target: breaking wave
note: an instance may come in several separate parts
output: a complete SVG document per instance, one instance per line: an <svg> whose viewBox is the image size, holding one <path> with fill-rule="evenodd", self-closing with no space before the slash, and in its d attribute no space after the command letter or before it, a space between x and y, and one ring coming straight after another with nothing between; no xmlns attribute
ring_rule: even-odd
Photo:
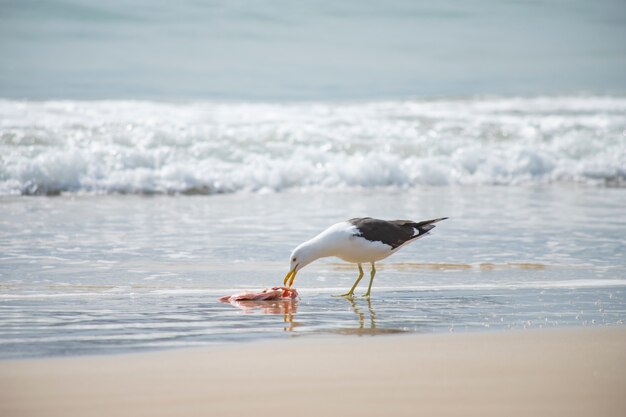
<svg viewBox="0 0 626 417"><path fill-rule="evenodd" d="M565 182L617 186L626 185L626 97L538 97L534 98L481 98L426 100L408 100L350 103L293 103L285 104L251 103L118 101L0 101L0 195L25 194L54 194L66 192L121 193L204 193L257 192L307 188L396 187L489 184L509 185Z"/></svg>

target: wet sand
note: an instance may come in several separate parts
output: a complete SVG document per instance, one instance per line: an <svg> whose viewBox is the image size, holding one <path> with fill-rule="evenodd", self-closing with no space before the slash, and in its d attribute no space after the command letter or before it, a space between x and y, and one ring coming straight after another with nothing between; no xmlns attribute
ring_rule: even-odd
<svg viewBox="0 0 626 417"><path fill-rule="evenodd" d="M377 337L310 337L287 340L137 354L8 361L0 361L0 415L5 416L204 416L239 416L249 413L256 416L296 415L301 416L339 415L348 416L414 415L539 416L626 416L626 327L452 334L412 335Z"/></svg>

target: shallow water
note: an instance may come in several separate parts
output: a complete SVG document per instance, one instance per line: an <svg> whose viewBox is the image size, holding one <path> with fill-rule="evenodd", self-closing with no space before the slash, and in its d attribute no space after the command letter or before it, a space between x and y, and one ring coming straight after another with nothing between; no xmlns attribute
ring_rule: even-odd
<svg viewBox="0 0 626 417"><path fill-rule="evenodd" d="M423 187L410 189L191 196L119 196L4 197L0 202L0 357L7 358L120 352L315 334L370 335L403 332L429 332L590 325L621 325L626 317L626 219L623 214L626 198L624 189L552 186L548 187ZM332 259L319 261L303 270L294 281L302 296L298 302L270 302L238 306L218 303L216 297L244 289L259 289L282 282L291 249L334 221L362 215L422 219L450 215L428 236L379 264L371 301L356 297L353 303L333 296L349 287L357 274L354 267Z"/></svg>
<svg viewBox="0 0 626 417"><path fill-rule="evenodd" d="M405 290L377 290L371 300L357 298L353 300L331 297L330 291L303 291L299 301L249 302L236 306L215 302L217 292L200 289L179 291L138 289L113 291L91 290L89 294L76 293L61 297L2 300L2 358L8 358L110 353L192 346L319 334L368 336L407 333L547 328L563 326L591 326L622 325L626 314L626 287L614 287L546 289L533 288L525 289Z"/></svg>

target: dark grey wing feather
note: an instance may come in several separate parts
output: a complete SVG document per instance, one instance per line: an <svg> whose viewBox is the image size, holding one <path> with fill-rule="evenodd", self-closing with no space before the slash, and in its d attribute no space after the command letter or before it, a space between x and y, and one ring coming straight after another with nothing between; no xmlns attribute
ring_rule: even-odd
<svg viewBox="0 0 626 417"><path fill-rule="evenodd" d="M394 249L413 239L420 237L435 227L433 223L446 219L444 218L435 219L419 222L415 222L408 220L400 220L388 221L366 217L367 218L355 218L348 221L357 227L358 235L370 241L379 241L390 246Z"/></svg>
<svg viewBox="0 0 626 417"><path fill-rule="evenodd" d="M422 236L435 227L433 223L446 219L447 218L440 218L419 222L415 222L408 220L400 220L388 221L366 217L367 218L358 218L350 219L349 222L357 227L357 235L371 241L379 241L390 246L394 249L412 240Z"/></svg>

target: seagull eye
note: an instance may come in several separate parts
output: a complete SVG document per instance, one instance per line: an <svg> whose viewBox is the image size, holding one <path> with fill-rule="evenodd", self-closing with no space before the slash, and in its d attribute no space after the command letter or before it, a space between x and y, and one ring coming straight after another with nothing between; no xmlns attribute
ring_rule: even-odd
<svg viewBox="0 0 626 417"><path fill-rule="evenodd" d="M296 261L296 257L292 258L292 261L295 262Z"/></svg>

